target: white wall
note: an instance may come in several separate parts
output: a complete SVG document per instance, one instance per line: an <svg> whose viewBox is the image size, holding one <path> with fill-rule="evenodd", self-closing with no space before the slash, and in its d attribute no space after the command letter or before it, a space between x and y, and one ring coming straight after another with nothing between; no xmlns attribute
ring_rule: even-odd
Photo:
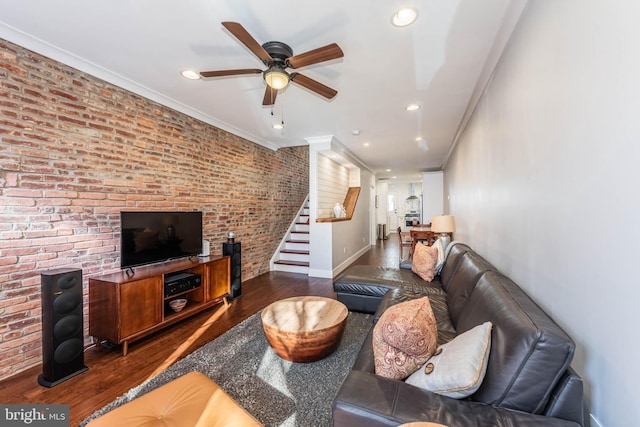
<svg viewBox="0 0 640 427"><path fill-rule="evenodd" d="M427 172L422 174L423 206L423 217L422 222L426 224L431 223L431 218L434 216L443 214L443 172Z"/></svg>
<svg viewBox="0 0 640 427"><path fill-rule="evenodd" d="M335 203L343 204L346 195L351 184L350 170L322 154L318 154L317 159L317 190L317 217L332 217Z"/></svg>
<svg viewBox="0 0 640 427"><path fill-rule="evenodd" d="M332 278L340 272L361 255L370 249L370 242L376 238L372 235L374 227L370 220L374 217L374 198L371 193L375 191L375 178L372 172L365 167L349 154L340 143L331 136L307 138L310 147L309 154L310 175L309 186L310 224L310 237L309 276L314 277ZM336 222L315 222L319 217L321 198L321 189L327 185L325 177L319 176L330 170L340 171L345 168L339 164L327 165L327 162L336 163L324 154L337 155L348 162L353 166L348 172L348 181L346 185L359 186L361 188L356 206L351 220ZM340 204L344 201L346 194L346 189L341 197Z"/></svg>
<svg viewBox="0 0 640 427"><path fill-rule="evenodd" d="M333 278L366 251L370 249L370 240L371 226L370 222L371 214L371 188L375 182L374 176L369 172L365 170L361 170L361 178L360 191L355 209L351 220L331 223L332 229L332 243L331 247L333 250L332 265L332 269Z"/></svg>
<svg viewBox="0 0 640 427"><path fill-rule="evenodd" d="M638 262L640 234L640 1L532 0L520 21L489 85L445 169L445 201L450 196L448 211L456 216L457 229L454 239L467 241L498 268L521 285L574 338L578 347L573 366L585 378L588 409L602 426L638 425L640 418L637 391L640 381L638 329L640 324Z"/></svg>

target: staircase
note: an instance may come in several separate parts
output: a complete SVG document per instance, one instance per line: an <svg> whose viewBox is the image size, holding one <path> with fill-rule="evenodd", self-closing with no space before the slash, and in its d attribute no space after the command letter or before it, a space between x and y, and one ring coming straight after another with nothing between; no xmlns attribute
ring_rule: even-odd
<svg viewBox="0 0 640 427"><path fill-rule="evenodd" d="M274 257L272 271L281 271L297 273L308 274L309 268L309 214L308 199L307 199L295 219L282 242L277 253Z"/></svg>

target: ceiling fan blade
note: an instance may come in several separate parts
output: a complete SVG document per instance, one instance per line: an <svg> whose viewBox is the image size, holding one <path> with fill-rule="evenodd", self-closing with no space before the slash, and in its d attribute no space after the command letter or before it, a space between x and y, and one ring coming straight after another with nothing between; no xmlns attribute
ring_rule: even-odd
<svg viewBox="0 0 640 427"><path fill-rule="evenodd" d="M234 70L208 71L198 73L203 77L207 78L208 77L213 77L232 76L237 75L254 74L258 74L263 72L259 69L236 69Z"/></svg>
<svg viewBox="0 0 640 427"><path fill-rule="evenodd" d="M312 91L326 98L331 99L337 94L337 91L315 80L298 73L292 73L290 77L291 81Z"/></svg>
<svg viewBox="0 0 640 427"><path fill-rule="evenodd" d="M343 57L344 55L342 49L335 43L333 43L322 47L293 56L287 59L287 65L292 68L298 68L322 62Z"/></svg>
<svg viewBox="0 0 640 427"><path fill-rule="evenodd" d="M274 89L267 85L266 88L264 96L262 105L264 106L273 105L275 102L278 92L278 90Z"/></svg>
<svg viewBox="0 0 640 427"><path fill-rule="evenodd" d="M273 61L273 59L270 55L250 34L242 25L236 22L232 22L226 21L221 24L230 32L243 44L260 59L267 65L270 65Z"/></svg>

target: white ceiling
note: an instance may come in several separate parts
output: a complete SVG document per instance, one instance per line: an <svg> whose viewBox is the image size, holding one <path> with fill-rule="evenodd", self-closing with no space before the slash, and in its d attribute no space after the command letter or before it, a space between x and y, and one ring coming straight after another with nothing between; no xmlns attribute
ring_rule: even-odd
<svg viewBox="0 0 640 427"><path fill-rule="evenodd" d="M320 2L299 2L279 0L126 0L108 1L86 0L27 0L4 2L0 16L0 37L72 66L270 148L307 144L307 138L331 135L381 178L396 176L398 180L419 180L421 171L441 169L459 129L489 75L527 0L324 0ZM179 75L184 68L198 71L266 67L221 25L222 21L239 21L260 44L274 39L289 44L296 54L335 42L343 49L344 58L295 70L339 91L336 97L329 101L295 84L281 91L273 108L261 106L266 84L260 74L191 81ZM390 25L394 9L410 3L419 9L419 18L411 27L399 28ZM403 108L413 102L423 107L412 113ZM284 120L284 130L274 130L271 124Z"/></svg>

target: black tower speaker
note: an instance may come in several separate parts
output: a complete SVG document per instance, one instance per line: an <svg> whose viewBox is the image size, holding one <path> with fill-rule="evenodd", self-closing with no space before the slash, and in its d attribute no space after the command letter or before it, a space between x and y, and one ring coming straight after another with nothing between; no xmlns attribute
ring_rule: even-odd
<svg viewBox="0 0 640 427"><path fill-rule="evenodd" d="M230 243L223 243L223 248L222 252L224 256L230 256L231 272L231 290L230 299L232 300L241 296L241 242L232 242Z"/></svg>
<svg viewBox="0 0 640 427"><path fill-rule="evenodd" d="M38 384L48 387L52 387L88 369L84 364L83 317L82 270L77 269L59 269L41 273L42 328L43 373L38 376Z"/></svg>

